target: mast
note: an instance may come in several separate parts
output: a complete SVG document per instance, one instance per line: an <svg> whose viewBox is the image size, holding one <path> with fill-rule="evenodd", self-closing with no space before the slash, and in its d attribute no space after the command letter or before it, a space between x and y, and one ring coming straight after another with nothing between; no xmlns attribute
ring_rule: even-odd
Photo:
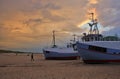
<svg viewBox="0 0 120 79"><path fill-rule="evenodd" d="M94 20L94 13L90 13L91 15L91 19L92 23L88 23L90 27L89 34L93 34L93 30Z"/></svg>
<svg viewBox="0 0 120 79"><path fill-rule="evenodd" d="M93 33L95 34L99 34L99 30L97 25L98 23L96 18L94 22L94 26Z"/></svg>
<svg viewBox="0 0 120 79"><path fill-rule="evenodd" d="M84 35L82 38L83 41L99 41L103 39L103 37L100 33L99 35L98 23L97 19L95 17L93 12L91 13L90 14L90 18L91 22L89 24L88 22L90 29L87 35L85 34L87 33L83 33Z"/></svg>
<svg viewBox="0 0 120 79"><path fill-rule="evenodd" d="M76 34L73 34L73 38L74 36L73 41L74 43L76 40L75 36L76 38Z"/></svg>
<svg viewBox="0 0 120 79"><path fill-rule="evenodd" d="M56 47L55 40L56 42L55 37L55 31L53 29L53 48Z"/></svg>
<svg viewBox="0 0 120 79"><path fill-rule="evenodd" d="M94 13L90 13L91 15L91 19L92 23L88 23L90 27L89 34L99 34L99 30L97 24L98 24L97 19L94 18ZM93 28L93 26L94 26L94 27Z"/></svg>
<svg viewBox="0 0 120 79"><path fill-rule="evenodd" d="M92 17L91 19L94 24L94 13L90 13Z"/></svg>

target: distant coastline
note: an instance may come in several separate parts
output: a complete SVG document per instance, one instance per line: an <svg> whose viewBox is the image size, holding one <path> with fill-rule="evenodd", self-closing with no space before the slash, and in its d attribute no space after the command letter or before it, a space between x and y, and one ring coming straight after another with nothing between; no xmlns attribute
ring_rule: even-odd
<svg viewBox="0 0 120 79"><path fill-rule="evenodd" d="M23 54L21 53L25 54L29 54L32 53L37 54L39 53L33 52L25 52L19 51L7 50L0 49L0 53L14 53L19 54L19 53ZM41 51L39 54L42 54Z"/></svg>

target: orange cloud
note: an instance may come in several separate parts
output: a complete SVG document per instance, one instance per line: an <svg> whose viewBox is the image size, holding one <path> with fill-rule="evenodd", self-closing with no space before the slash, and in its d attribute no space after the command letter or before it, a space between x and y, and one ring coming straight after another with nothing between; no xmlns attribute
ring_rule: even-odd
<svg viewBox="0 0 120 79"><path fill-rule="evenodd" d="M88 0L90 4L97 4L98 2L98 0Z"/></svg>
<svg viewBox="0 0 120 79"><path fill-rule="evenodd" d="M4 24L5 25L1 27L7 27L3 29L2 28L3 32L2 34L4 34L1 38L5 40L0 40L0 46L3 46L7 48L9 47L12 48L17 48L33 46L33 47L37 45L42 45L40 46L47 44L51 44L52 34L52 30L59 30L64 32L62 34L58 34L58 37L63 37L58 39L65 41L69 39L63 40L63 38L67 38L71 36L68 36L74 32L79 31L79 29L80 28L76 27L76 19L79 20L78 16L73 16L78 14L77 11L73 11L77 8L75 7L72 8L74 9L71 9L71 5L66 8L67 5L65 3L64 8L62 8L52 2L47 2L43 4L40 4L36 2L38 1L36 0L32 0L32 3L34 3L29 6L31 7L23 7L26 9L18 9L13 11L9 10L8 14L5 14L7 15L2 18L5 19L0 22ZM63 6L63 3L61 3L61 6ZM36 3L37 3L37 5L35 5ZM5 29L7 28L8 30Z"/></svg>
<svg viewBox="0 0 120 79"><path fill-rule="evenodd" d="M97 13L96 9L102 13L100 14L105 16L103 17L109 17L109 19L101 19L106 23L107 20L109 24L114 22L109 22L112 15L107 15L110 13L103 8L104 9L101 9L97 8L97 5L99 0L67 0L63 2L62 0L18 0L20 1L12 0L5 0L1 2L0 3L2 4L0 8L0 31L0 46L7 47L18 47L22 46L26 47L33 46L33 47L37 45L43 46L43 45L51 44L52 34L52 30L63 31L63 34L59 34L57 35L62 37L62 35L67 38L67 36L72 35L72 33L80 33L86 30L81 30L81 28L85 26L83 25L89 22L89 15L87 19L85 14L87 13L87 15L92 12L95 13L95 18L98 18L98 11ZM101 8L106 6L106 0L102 0L101 3ZM119 2L117 3L117 2L115 3L119 6ZM64 38L60 38L62 40L64 40ZM106 8L109 9L108 5ZM114 21L117 22L117 19ZM119 7L118 9L117 11L119 11ZM113 4L112 7L113 9ZM93 9L88 9L91 8ZM67 40L70 38L66 39Z"/></svg>

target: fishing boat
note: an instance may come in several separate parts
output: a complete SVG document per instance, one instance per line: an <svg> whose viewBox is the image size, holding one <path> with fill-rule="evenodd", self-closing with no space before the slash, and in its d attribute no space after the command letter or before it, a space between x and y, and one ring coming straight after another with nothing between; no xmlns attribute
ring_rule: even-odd
<svg viewBox="0 0 120 79"><path fill-rule="evenodd" d="M44 47L43 52L45 59L47 59L51 60L49 59L54 60L52 59L61 60L70 60L79 59L80 57L78 52L75 47L75 44L66 45L68 46L66 47L58 47L55 43L56 39L55 41L55 31L53 31L53 46L49 48L45 48Z"/></svg>
<svg viewBox="0 0 120 79"><path fill-rule="evenodd" d="M72 48L47 48L49 49L44 49L43 52L46 60L47 59L55 59L58 60L56 59L60 60L58 59L63 60L71 60L78 59L79 58L79 54L76 50L75 52Z"/></svg>
<svg viewBox="0 0 120 79"><path fill-rule="evenodd" d="M107 41L103 40L103 35L101 34L99 34L99 29L98 31L97 23L98 23L96 19L94 19L94 13L90 13L92 14L92 19L91 21L93 22L89 23L88 23L90 27L90 30L88 34L84 33L84 37L83 35L82 40L83 41L79 42L76 43L78 52L79 52L81 57L85 63L100 63L115 62L119 62L120 64L120 41L109 41L111 40Z"/></svg>
<svg viewBox="0 0 120 79"><path fill-rule="evenodd" d="M80 55L85 63L100 63L115 62L119 62L120 64L120 41L94 41L92 42L79 42L75 43L77 44L78 51L80 52Z"/></svg>

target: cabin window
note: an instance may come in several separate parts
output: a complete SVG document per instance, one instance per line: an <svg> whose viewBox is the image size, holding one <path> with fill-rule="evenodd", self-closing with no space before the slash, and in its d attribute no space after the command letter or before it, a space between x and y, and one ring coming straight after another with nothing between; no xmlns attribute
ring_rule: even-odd
<svg viewBox="0 0 120 79"><path fill-rule="evenodd" d="M91 50L102 52L106 52L107 51L106 48L95 46L90 45L89 48Z"/></svg>
<svg viewBox="0 0 120 79"><path fill-rule="evenodd" d="M51 53L48 51L46 51L46 53Z"/></svg>
<svg viewBox="0 0 120 79"><path fill-rule="evenodd" d="M73 44L73 50L76 51L77 51L77 48L76 44Z"/></svg>
<svg viewBox="0 0 120 79"><path fill-rule="evenodd" d="M98 40L96 36L95 38L96 42Z"/></svg>

